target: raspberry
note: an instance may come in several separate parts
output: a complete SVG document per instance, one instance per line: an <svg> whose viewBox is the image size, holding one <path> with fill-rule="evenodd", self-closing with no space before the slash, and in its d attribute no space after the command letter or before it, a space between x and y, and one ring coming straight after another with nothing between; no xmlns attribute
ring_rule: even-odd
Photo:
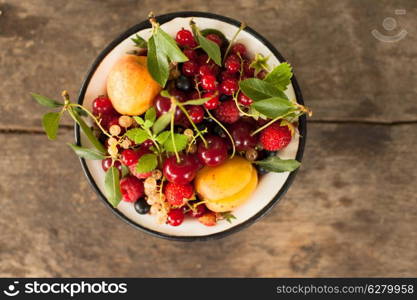
<svg viewBox="0 0 417 300"><path fill-rule="evenodd" d="M169 204L173 206L177 206L179 207L184 205L187 201L189 199L193 197L194 191L193 186L190 184L178 184L169 182L165 187L164 192L164 193Z"/></svg>
<svg viewBox="0 0 417 300"><path fill-rule="evenodd" d="M223 102L219 105L219 106L215 111L215 115L218 120L225 123L231 124L235 122L239 119L239 111L234 101L235 100L228 100Z"/></svg>
<svg viewBox="0 0 417 300"><path fill-rule="evenodd" d="M281 126L277 123L273 123L273 124L269 126L261 132L260 141L261 144L264 149L270 151L274 151L281 150L289 144L291 140L291 133L288 126Z"/></svg>
<svg viewBox="0 0 417 300"><path fill-rule="evenodd" d="M136 178L136 177L129 175L120 180L120 185L121 191L123 198L124 201L129 202L135 202L140 198L142 197L144 193L144 189L143 182Z"/></svg>
<svg viewBox="0 0 417 300"><path fill-rule="evenodd" d="M216 215L214 212L210 211L208 212L205 213L205 214L198 218L198 221L203 224L207 226L212 226L216 225L217 219Z"/></svg>

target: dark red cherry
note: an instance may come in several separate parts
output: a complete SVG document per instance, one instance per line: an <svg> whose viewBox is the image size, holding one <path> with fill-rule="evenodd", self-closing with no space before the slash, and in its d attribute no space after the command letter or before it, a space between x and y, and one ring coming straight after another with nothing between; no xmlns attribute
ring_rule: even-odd
<svg viewBox="0 0 417 300"><path fill-rule="evenodd" d="M253 124L250 123L246 121L241 120L233 124L229 127L230 133L232 136L235 143L236 149L238 151L245 151L256 146L258 139L257 140L257 135L253 136L251 136L252 131L253 133L254 128Z"/></svg>
<svg viewBox="0 0 417 300"><path fill-rule="evenodd" d="M92 106L92 111L95 116L102 115L107 115L116 113L111 102L109 98L105 96L100 96L95 99L94 100Z"/></svg>
<svg viewBox="0 0 417 300"><path fill-rule="evenodd" d="M210 166L216 166L220 164L225 160L226 160L228 155L227 150L227 145L221 137L215 136L208 136L204 139L206 139L208 146L207 144L207 148L202 141L199 143L197 152L199 158L205 165Z"/></svg>
<svg viewBox="0 0 417 300"><path fill-rule="evenodd" d="M209 34L206 36L205 37L209 40L215 43L220 47L222 46L223 42L222 38L216 34L212 33L213 34Z"/></svg>
<svg viewBox="0 0 417 300"><path fill-rule="evenodd" d="M155 97L154 104L157 114L157 116L159 116L169 111L169 110L171 106L171 101L169 98L159 95Z"/></svg>
<svg viewBox="0 0 417 300"><path fill-rule="evenodd" d="M195 178L197 171L199 167L197 160L195 156L191 154L180 154L180 159L178 162L175 155L169 157L164 161L163 166L163 173L167 180L173 183L182 184L186 184L190 182Z"/></svg>
<svg viewBox="0 0 417 300"><path fill-rule="evenodd" d="M111 158L107 158L103 160L102 161L102 167L105 172L109 171L108 170L112 165L112 160ZM120 162L121 161L116 161L115 160L114 165L119 171L119 175L121 176L122 172L122 166Z"/></svg>

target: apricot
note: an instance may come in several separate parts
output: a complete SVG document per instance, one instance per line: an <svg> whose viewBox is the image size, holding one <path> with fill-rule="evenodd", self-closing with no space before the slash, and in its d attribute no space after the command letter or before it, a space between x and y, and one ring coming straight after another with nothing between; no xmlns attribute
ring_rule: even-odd
<svg viewBox="0 0 417 300"><path fill-rule="evenodd" d="M161 90L161 86L153 79L147 69L147 56L125 55L115 63L108 75L107 82L107 93L116 111L124 115L138 115L142 114L153 105L155 96L159 94Z"/></svg>

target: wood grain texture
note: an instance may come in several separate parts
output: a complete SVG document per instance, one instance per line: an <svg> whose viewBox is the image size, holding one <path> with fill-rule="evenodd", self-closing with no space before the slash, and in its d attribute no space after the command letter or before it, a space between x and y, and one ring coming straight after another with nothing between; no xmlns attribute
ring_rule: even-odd
<svg viewBox="0 0 417 300"><path fill-rule="evenodd" d="M0 143L4 159L0 160L0 193L1 197L0 226L0 276L123 276L154 277L239 276L243 277L302 276L417 276L417 206L416 167L417 155L415 148L417 133L415 125L383 126L352 124L310 124L307 146L303 164L294 184L278 206L266 217L246 230L221 240L193 243L172 242L152 237L131 228L116 218L97 198L83 176L77 158L64 143L72 141L72 133L63 131L56 143L49 143L43 135L15 134L0 134Z"/></svg>
<svg viewBox="0 0 417 300"><path fill-rule="evenodd" d="M417 19L412 17L417 13L416 1L357 1L353 0L341 1L320 0L302 1L243 0L231 1L214 0L142 1L125 0L87 1L76 0L72 1L59 0L29 1L0 0L0 64L0 129L9 128L35 130L40 128L40 116L43 110L30 100L29 92L37 92L58 98L62 89L67 89L74 98L91 63L105 45L130 26L144 19L151 10L158 14L186 10L208 11L226 15L244 21L271 41L293 65L307 103L315 113L313 118L319 120L362 120L384 122L417 120L417 88L415 82L416 41L413 32L417 26ZM409 36L397 43L386 43L376 40L371 34L371 29L377 29L386 34L394 34L401 28L409 30ZM395 16L398 23L398 30L392 33L384 31L381 25L383 20L389 16ZM394 10L399 8L405 9L407 14L403 16L394 15Z"/></svg>

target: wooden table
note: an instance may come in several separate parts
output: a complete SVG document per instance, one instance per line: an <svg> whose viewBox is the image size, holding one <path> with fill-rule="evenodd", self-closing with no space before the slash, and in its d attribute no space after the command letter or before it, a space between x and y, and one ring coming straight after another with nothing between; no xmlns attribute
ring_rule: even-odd
<svg viewBox="0 0 417 300"><path fill-rule="evenodd" d="M205 276L417 276L417 126L416 43L415 35L417 6L415 1L321 1L188 0L166 1L67 1L63 0L27 1L0 0L0 141L2 156L0 163L0 276L182 276L186 277ZM134 230L120 221L101 204L83 176L77 159L64 143L74 140L70 120L66 120L57 142L48 142L41 129L40 118L44 111L30 99L29 92L35 91L55 98L64 87L75 97L89 65L105 45L126 28L144 19L151 9L157 14L180 10L200 10L223 14L244 21L271 41L293 65L307 104L315 113L309 123L307 146L303 163L295 182L281 203L266 217L246 230L222 240L194 243L171 242L152 237ZM371 33L374 28L387 35L395 35L401 28L410 32L405 38L395 43L388 43L375 39ZM399 27L390 32L381 27L385 17L395 17ZM406 9L406 15L395 15L395 9Z"/></svg>

